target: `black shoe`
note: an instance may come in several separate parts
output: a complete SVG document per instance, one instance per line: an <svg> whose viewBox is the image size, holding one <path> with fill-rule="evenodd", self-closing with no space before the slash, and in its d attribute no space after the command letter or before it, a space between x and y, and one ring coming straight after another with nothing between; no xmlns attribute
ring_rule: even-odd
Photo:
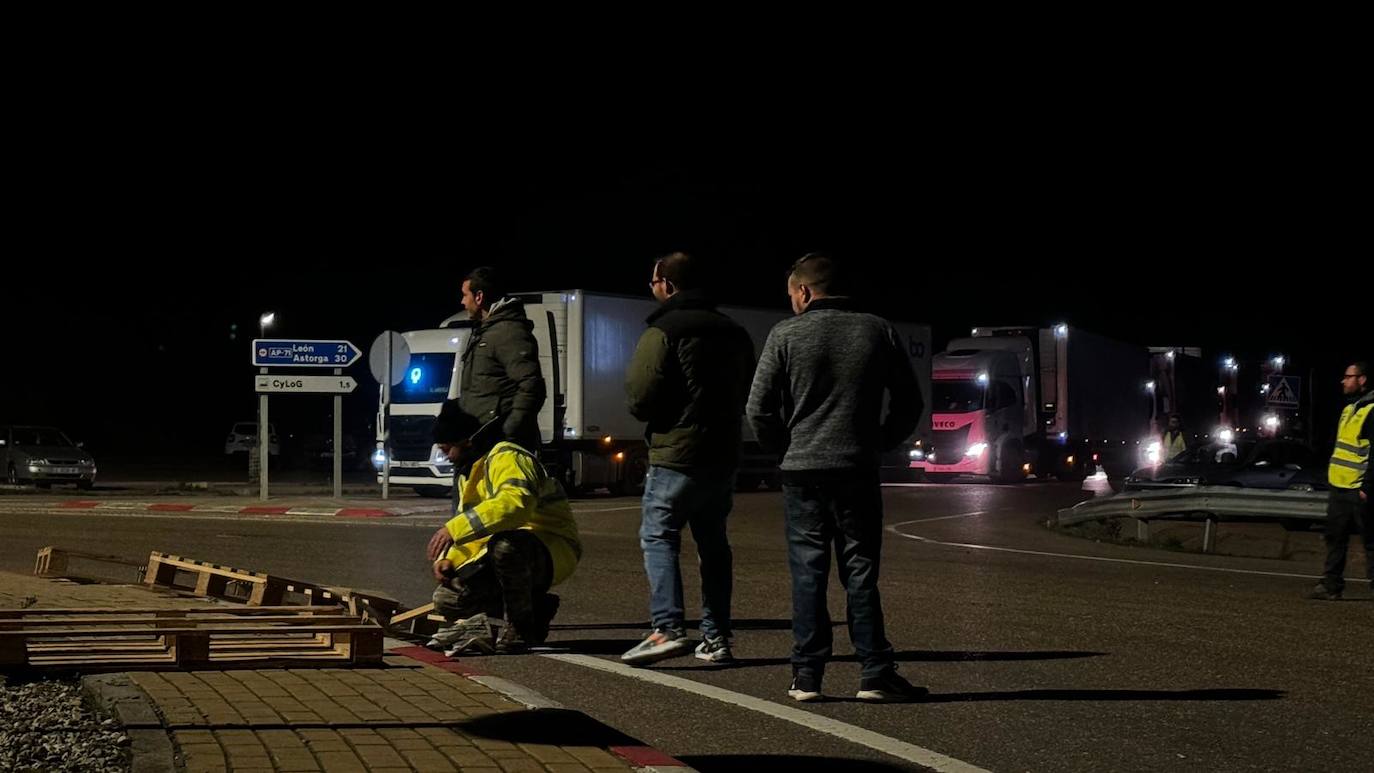
<svg viewBox="0 0 1374 773"><path fill-rule="evenodd" d="M524 639L530 644L543 644L547 639L551 623L559 609L561 601L558 595L545 593L535 604L534 620L525 633Z"/></svg>
<svg viewBox="0 0 1374 773"><path fill-rule="evenodd" d="M927 696L930 692L925 688L912 685L895 671L890 671L878 677L863 678L856 697L860 700L870 702L888 703L916 701Z"/></svg>
<svg viewBox="0 0 1374 773"><path fill-rule="evenodd" d="M822 699L821 686L821 679L813 674L808 672L799 671L794 673L793 679L788 691L788 696L800 702L814 702Z"/></svg>
<svg viewBox="0 0 1374 773"><path fill-rule="evenodd" d="M528 644L514 625L507 623L502 629L494 644L495 654L504 655L522 654L528 651Z"/></svg>
<svg viewBox="0 0 1374 773"><path fill-rule="evenodd" d="M1312 600L1325 600L1338 601L1342 599L1343 591L1339 590L1332 591L1323 584L1319 584L1306 594L1305 598Z"/></svg>

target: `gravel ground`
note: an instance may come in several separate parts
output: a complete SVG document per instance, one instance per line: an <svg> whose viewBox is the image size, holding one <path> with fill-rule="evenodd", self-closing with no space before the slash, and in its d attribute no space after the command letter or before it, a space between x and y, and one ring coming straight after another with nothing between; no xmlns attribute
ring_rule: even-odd
<svg viewBox="0 0 1374 773"><path fill-rule="evenodd" d="M0 771L120 771L129 771L129 739L121 731L115 720L101 717L84 704L79 683L74 680L48 680L6 684L0 676Z"/></svg>

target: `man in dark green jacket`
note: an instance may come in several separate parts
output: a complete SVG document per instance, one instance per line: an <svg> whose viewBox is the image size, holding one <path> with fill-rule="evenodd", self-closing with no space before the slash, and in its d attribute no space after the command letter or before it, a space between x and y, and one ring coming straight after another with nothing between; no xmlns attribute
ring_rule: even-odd
<svg viewBox="0 0 1374 773"><path fill-rule="evenodd" d="M702 640L695 657L714 663L730 662L732 559L726 529L741 441L741 420L753 373L753 345L746 331L723 313L700 291L697 266L687 254L673 253L656 262L650 282L652 293L662 306L647 319L649 326L638 343L626 376L629 412L646 423L650 465L645 485L640 536L649 583L653 632L621 657L625 663L643 665L687 653L693 644L685 635L683 591L679 563L681 530L689 524L698 549L702 582Z"/></svg>
<svg viewBox="0 0 1374 773"><path fill-rule="evenodd" d="M546 389L539 364L538 345L532 334L533 324L527 317L521 302L506 295L495 268L479 266L466 277L462 286L462 303L472 319L480 323L463 353L460 383L459 408L483 423L502 416L502 437L536 453L541 443L537 417L546 397Z"/></svg>

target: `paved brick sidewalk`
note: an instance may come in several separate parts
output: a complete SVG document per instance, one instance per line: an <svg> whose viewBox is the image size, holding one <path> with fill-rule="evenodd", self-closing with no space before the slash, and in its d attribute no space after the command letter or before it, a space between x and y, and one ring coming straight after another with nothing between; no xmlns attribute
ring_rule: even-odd
<svg viewBox="0 0 1374 773"><path fill-rule="evenodd" d="M688 771L681 763L574 710L559 707L522 687L479 675L464 664L420 647L399 647L386 656L383 668L260 669L138 672L86 676L83 681L87 694L114 714L132 740L134 773L241 773L245 771L486 771L490 773L583 773L672 768L677 773ZM37 601L35 609L111 606L213 607L204 601L158 596L141 589L107 585L80 585L0 572L0 608L15 608Z"/></svg>
<svg viewBox="0 0 1374 773"><path fill-rule="evenodd" d="M171 754L187 773L239 773L243 771L353 771L486 771L490 773L604 773L640 767L676 767L682 764L580 714L566 709L531 709L461 674L461 664L448 669L406 657L389 655L384 668L275 669L183 672L140 672L123 675L149 699L156 712L116 710L128 730L147 732L161 727L173 744L140 759L136 743L135 771ZM93 679L95 684L110 684L111 676Z"/></svg>

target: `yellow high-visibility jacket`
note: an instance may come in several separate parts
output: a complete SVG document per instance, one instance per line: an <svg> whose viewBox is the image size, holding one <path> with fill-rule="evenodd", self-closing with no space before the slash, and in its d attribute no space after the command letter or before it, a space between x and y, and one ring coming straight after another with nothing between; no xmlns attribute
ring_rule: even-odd
<svg viewBox="0 0 1374 773"><path fill-rule="evenodd" d="M553 564L553 584L561 583L572 575L581 554L581 545L572 510L561 484L549 476L532 454L520 446L510 442L500 442L481 459L476 462L467 476L460 476L457 483L459 497L454 516L445 526L454 542L445 557L459 569L485 555L490 537L497 532L519 529L529 530L549 549Z"/></svg>

